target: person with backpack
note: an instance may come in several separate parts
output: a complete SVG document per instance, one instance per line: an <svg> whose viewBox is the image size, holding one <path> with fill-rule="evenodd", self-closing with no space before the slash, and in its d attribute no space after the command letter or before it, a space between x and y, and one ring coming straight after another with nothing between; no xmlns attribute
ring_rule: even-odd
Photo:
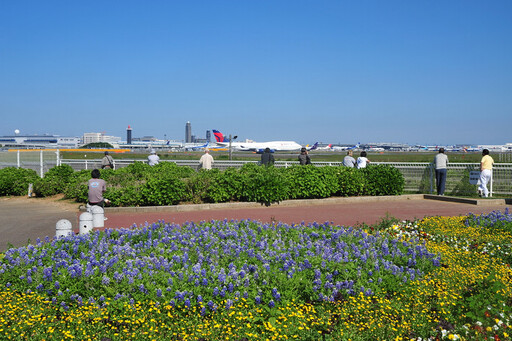
<svg viewBox="0 0 512 341"><path fill-rule="evenodd" d="M104 169L114 169L114 161L112 157L110 156L108 151L105 151L105 155L103 159L102 158L101 168Z"/></svg>

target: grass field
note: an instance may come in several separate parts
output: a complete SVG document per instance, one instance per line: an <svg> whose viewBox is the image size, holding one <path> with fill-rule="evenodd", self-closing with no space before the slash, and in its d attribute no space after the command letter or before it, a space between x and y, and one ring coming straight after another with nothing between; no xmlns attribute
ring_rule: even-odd
<svg viewBox="0 0 512 341"><path fill-rule="evenodd" d="M378 152L374 153L368 153L368 157L371 161L378 162L432 162L436 153L434 152ZM159 152L158 154L162 160L180 160L199 159L203 152L198 151L196 152ZM341 162L346 153L338 152L319 152L311 151L310 155L313 161L336 162ZM478 163L481 159L481 154L477 152L471 153L447 153L450 162L473 163ZM97 159L102 158L102 153L89 150L84 150L84 152L63 152L60 156L64 159ZM148 153L132 152L134 153L112 154L115 159L146 160ZM260 160L260 154L244 152L233 152L232 157L233 160ZM281 153L279 152L274 154L277 161L296 161L299 153ZM212 151L211 153L215 160L229 160L229 155L227 151ZM355 157L360 153L356 152Z"/></svg>

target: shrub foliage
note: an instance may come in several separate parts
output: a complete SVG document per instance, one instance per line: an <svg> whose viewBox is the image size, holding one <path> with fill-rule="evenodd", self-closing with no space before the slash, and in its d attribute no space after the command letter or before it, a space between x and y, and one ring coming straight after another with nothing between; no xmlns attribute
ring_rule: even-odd
<svg viewBox="0 0 512 341"><path fill-rule="evenodd" d="M35 183L39 178L37 174L34 170L29 169L10 167L0 169L0 195L3 196L16 195L14 196L26 195L28 192L28 187L30 183Z"/></svg>
<svg viewBox="0 0 512 341"><path fill-rule="evenodd" d="M238 169L233 167L223 171L217 169L196 171L190 167L179 166L171 162L164 162L152 167L141 162L136 162L126 167L115 170L107 169L101 171L101 178L108 182L105 197L111 201L113 206L139 206L172 205L184 202L199 203L215 203L235 201L261 202L267 205L287 199L327 198L332 196L389 195L398 195L403 192L404 178L395 167L380 165L371 165L364 169L358 169L334 166L316 167L312 165L302 166L293 166L288 168L264 167L250 163ZM91 178L90 169L76 172L69 166L63 165L52 169L40 180L34 171L12 168L0 169L0 195L22 195L26 193L28 183L33 182L36 195L45 196L64 193L66 197L81 202L87 202L87 182Z"/></svg>

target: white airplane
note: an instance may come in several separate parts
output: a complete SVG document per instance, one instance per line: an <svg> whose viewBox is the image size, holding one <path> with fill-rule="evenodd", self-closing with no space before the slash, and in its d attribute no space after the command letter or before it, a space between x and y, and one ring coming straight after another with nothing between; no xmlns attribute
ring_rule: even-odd
<svg viewBox="0 0 512 341"><path fill-rule="evenodd" d="M217 130L213 130L217 145L224 147L228 147L231 145L232 150L243 151L251 151L261 153L268 147L272 152L279 151L294 151L299 150L303 147L301 145L293 141L280 141L258 142L247 141L245 142L230 142L221 132Z"/></svg>
<svg viewBox="0 0 512 341"><path fill-rule="evenodd" d="M332 150L332 144L326 145L328 146L318 147L316 142L316 147L314 146L310 149L313 150L321 151L324 150L328 150L328 151Z"/></svg>
<svg viewBox="0 0 512 341"><path fill-rule="evenodd" d="M360 142L359 142L355 145L350 147L342 146L331 146L331 149L329 150L336 151L345 151L355 149L359 147L360 146Z"/></svg>
<svg viewBox="0 0 512 341"><path fill-rule="evenodd" d="M386 150L385 149L381 147L371 147L367 150L374 152L378 152Z"/></svg>
<svg viewBox="0 0 512 341"><path fill-rule="evenodd" d="M196 150L205 149L209 147L209 142L204 143L206 144L200 145L196 143L188 143L184 145L184 149L188 151L192 151Z"/></svg>

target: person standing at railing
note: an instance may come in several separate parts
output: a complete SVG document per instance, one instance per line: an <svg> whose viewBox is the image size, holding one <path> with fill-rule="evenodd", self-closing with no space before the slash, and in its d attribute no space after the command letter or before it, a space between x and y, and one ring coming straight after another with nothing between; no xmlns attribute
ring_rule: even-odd
<svg viewBox="0 0 512 341"><path fill-rule="evenodd" d="M357 158L357 167L358 169L365 168L370 161L366 156L368 156L367 155L366 151L362 151L360 154L360 157Z"/></svg>
<svg viewBox="0 0 512 341"><path fill-rule="evenodd" d="M445 152L445 148L439 148L439 153L435 156L434 161L435 167L435 171L437 190L437 195L444 195L446 181L447 173L448 156L443 152Z"/></svg>
<svg viewBox="0 0 512 341"><path fill-rule="evenodd" d="M352 150L349 150L343 160L343 166L354 168L356 165L356 160L354 159Z"/></svg>
<svg viewBox="0 0 512 341"><path fill-rule="evenodd" d="M479 195L485 197L489 197L489 191L487 185L492 178L492 169L494 162L493 158L489 154L489 150L485 148L482 152L483 157L482 157L480 165L480 184L478 190Z"/></svg>
<svg viewBox="0 0 512 341"><path fill-rule="evenodd" d="M275 159L270 149L270 148L267 147L261 155L261 158L260 163L265 166L269 166L274 165Z"/></svg>
<svg viewBox="0 0 512 341"><path fill-rule="evenodd" d="M304 148L301 148L301 152L298 157L298 158L300 165L307 165L311 164L311 160L306 148L302 147Z"/></svg>
<svg viewBox="0 0 512 341"><path fill-rule="evenodd" d="M158 155L157 155L155 150L153 149L152 148L150 155L148 157L148 164L151 166L157 165L158 164L160 159Z"/></svg>
<svg viewBox="0 0 512 341"><path fill-rule="evenodd" d="M104 169L114 169L114 162L112 157L110 156L108 151L105 151L104 153L105 155L103 159L102 158L101 168Z"/></svg>
<svg viewBox="0 0 512 341"><path fill-rule="evenodd" d="M205 149L205 152L201 157L199 161L199 167L203 169L209 170L212 169L212 164L213 166L214 161L213 157L209 154L209 149Z"/></svg>

